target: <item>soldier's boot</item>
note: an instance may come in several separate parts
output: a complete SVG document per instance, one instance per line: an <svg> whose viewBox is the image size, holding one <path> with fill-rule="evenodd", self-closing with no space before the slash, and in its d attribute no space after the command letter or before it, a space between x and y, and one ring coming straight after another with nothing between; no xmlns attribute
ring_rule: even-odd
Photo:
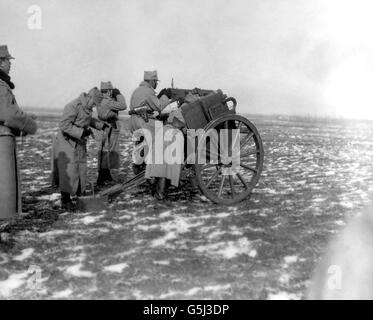
<svg viewBox="0 0 373 320"><path fill-rule="evenodd" d="M141 164L135 164L135 162L132 166L133 171L135 175L137 175L142 172L145 171L146 167L146 164L145 163Z"/></svg>
<svg viewBox="0 0 373 320"><path fill-rule="evenodd" d="M161 200L165 199L166 195L166 185L167 183L166 178L158 178L156 185L154 196L156 199Z"/></svg>
<svg viewBox="0 0 373 320"><path fill-rule="evenodd" d="M111 182L113 181L112 175L111 177L110 169L100 169L98 174L97 185L98 186L102 186L106 184L104 183Z"/></svg>
<svg viewBox="0 0 373 320"><path fill-rule="evenodd" d="M69 211L73 211L75 210L75 206L74 203L73 203L69 193L68 193L61 191L61 208Z"/></svg>

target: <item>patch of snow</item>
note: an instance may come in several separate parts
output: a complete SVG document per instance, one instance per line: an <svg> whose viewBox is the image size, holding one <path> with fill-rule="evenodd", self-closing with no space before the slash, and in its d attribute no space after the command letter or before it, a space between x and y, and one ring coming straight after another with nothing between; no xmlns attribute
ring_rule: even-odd
<svg viewBox="0 0 373 320"><path fill-rule="evenodd" d="M243 232L239 230L234 230L229 233L232 235L236 235L237 236L238 235L239 236L243 234Z"/></svg>
<svg viewBox="0 0 373 320"><path fill-rule="evenodd" d="M207 233L211 232L212 229L215 229L215 226L206 226L199 228L199 233Z"/></svg>
<svg viewBox="0 0 373 320"><path fill-rule="evenodd" d="M171 212L173 211L169 210L167 211L166 211L160 214L159 217L159 218L163 218L161 219L168 217L172 216L171 215Z"/></svg>
<svg viewBox="0 0 373 320"><path fill-rule="evenodd" d="M231 259L243 254L245 254L254 259L257 255L257 251L252 247L252 243L246 238L243 237L235 241L220 242L208 245L195 247L194 250L200 253L206 253L210 255L215 255L213 256L219 255L226 259Z"/></svg>
<svg viewBox="0 0 373 320"><path fill-rule="evenodd" d="M324 172L324 176L333 176L337 173L333 170L329 170L331 171L326 171Z"/></svg>
<svg viewBox="0 0 373 320"><path fill-rule="evenodd" d="M34 250L33 248L29 248L22 250L22 252L20 255L13 257L13 260L18 261L22 261L27 259L33 254Z"/></svg>
<svg viewBox="0 0 373 320"><path fill-rule="evenodd" d="M294 263L298 261L298 257L296 256L288 256L284 257L285 262L288 264Z"/></svg>
<svg viewBox="0 0 373 320"><path fill-rule="evenodd" d="M273 229L277 228L282 225L281 221L280 223L278 223L270 227L271 228L275 228Z"/></svg>
<svg viewBox="0 0 373 320"><path fill-rule="evenodd" d="M137 224L136 229L142 231L147 231L159 228L159 225L138 225Z"/></svg>
<svg viewBox="0 0 373 320"><path fill-rule="evenodd" d="M45 237L49 238L58 236L64 234L65 234L69 232L65 230L52 230L54 231L49 231L41 233L38 233L38 236L41 238Z"/></svg>
<svg viewBox="0 0 373 320"><path fill-rule="evenodd" d="M100 234L101 233L107 233L111 231L113 231L107 228L102 228L98 227L96 228L92 228L88 231L90 232L86 232L89 234L90 233Z"/></svg>
<svg viewBox="0 0 373 320"><path fill-rule="evenodd" d="M161 294L159 297L161 299L165 299L169 297L171 297L177 295L191 296L194 295L199 292L202 291L202 288L198 287L193 287L195 288L189 289L189 290L185 292L186 291L175 291L171 290L166 293Z"/></svg>
<svg viewBox="0 0 373 320"><path fill-rule="evenodd" d="M275 189L265 188L261 189L259 189L258 188L257 193L272 194L276 194L280 193Z"/></svg>
<svg viewBox="0 0 373 320"><path fill-rule="evenodd" d="M211 240L225 234L226 233L225 231L217 230L213 232L206 237L210 240Z"/></svg>
<svg viewBox="0 0 373 320"><path fill-rule="evenodd" d="M191 219L179 216L177 216L173 219L167 221L160 224L160 228L166 233L164 236L159 238L152 241L151 246L154 247L165 245L167 241L172 240L178 238L178 234L186 233L192 228L203 225L203 222L199 222L193 223L190 222Z"/></svg>
<svg viewBox="0 0 373 320"><path fill-rule="evenodd" d="M253 250L250 250L249 254L248 252L249 257L254 258L257 256L257 252L254 248Z"/></svg>
<svg viewBox="0 0 373 320"><path fill-rule="evenodd" d="M170 232L169 232L164 236L160 238L158 238L152 241L151 246L152 247L164 246L165 245L167 241L172 240L177 238L177 233L173 231L172 231Z"/></svg>
<svg viewBox="0 0 373 320"><path fill-rule="evenodd" d="M267 214L264 213L260 213L259 216L263 217L267 217Z"/></svg>
<svg viewBox="0 0 373 320"><path fill-rule="evenodd" d="M231 215L231 213L220 213L214 216L217 218L223 218L227 217Z"/></svg>
<svg viewBox="0 0 373 320"><path fill-rule="evenodd" d="M144 202L142 201L144 200L137 199L133 199L129 201L128 200L127 204L136 204Z"/></svg>
<svg viewBox="0 0 373 320"><path fill-rule="evenodd" d="M155 298L151 295L147 295L142 293L140 290L136 289L134 290L133 290L132 294L135 298L137 300L152 300Z"/></svg>
<svg viewBox="0 0 373 320"><path fill-rule="evenodd" d="M198 199L203 202L208 202L209 200L203 195L198 194L194 196L196 197L194 198Z"/></svg>
<svg viewBox="0 0 373 320"><path fill-rule="evenodd" d="M38 200L55 201L59 200L60 198L60 194L58 193L54 193L50 195L45 195L37 197Z"/></svg>
<svg viewBox="0 0 373 320"><path fill-rule="evenodd" d="M161 228L166 231L169 230L175 230L175 232L180 233L186 233L192 228L194 228L203 225L203 222L190 223L189 221L190 219L179 216L178 216L173 220L171 220L165 223L161 224Z"/></svg>
<svg viewBox="0 0 373 320"><path fill-rule="evenodd" d="M313 202L323 202L327 200L327 199L325 196L324 198L320 197L321 198L317 198L313 199Z"/></svg>
<svg viewBox="0 0 373 320"><path fill-rule="evenodd" d="M206 291L222 291L231 289L231 285L227 284L228 285L215 285L205 286L203 289Z"/></svg>
<svg viewBox="0 0 373 320"><path fill-rule="evenodd" d="M170 265L170 261L166 260L161 260L159 261L153 261L153 264L162 265Z"/></svg>
<svg viewBox="0 0 373 320"><path fill-rule="evenodd" d="M69 296L74 292L70 289L66 289L66 290L55 292L52 296L52 298L58 299L70 297Z"/></svg>
<svg viewBox="0 0 373 320"><path fill-rule="evenodd" d="M349 201L343 201L339 203L340 205L346 208L351 209L354 207L354 203Z"/></svg>
<svg viewBox="0 0 373 320"><path fill-rule="evenodd" d="M79 277L94 277L94 275L93 273L89 271L81 270L82 266L83 267L82 263L80 263L75 265L74 265L67 268L65 272L70 275L72 276Z"/></svg>
<svg viewBox="0 0 373 320"><path fill-rule="evenodd" d="M300 300L300 296L292 293L287 293L282 291L275 294L274 293L270 293L267 298L269 300Z"/></svg>
<svg viewBox="0 0 373 320"><path fill-rule="evenodd" d="M30 175L34 173L35 171L29 169L28 169L21 170L22 173L26 175Z"/></svg>
<svg viewBox="0 0 373 320"><path fill-rule="evenodd" d="M125 219L128 220L132 219L132 216L128 215L123 215L121 216L116 218L116 219L121 220Z"/></svg>
<svg viewBox="0 0 373 320"><path fill-rule="evenodd" d="M104 269L105 271L112 272L121 273L124 269L128 267L128 264L126 263L122 263L113 265L107 266L105 266Z"/></svg>
<svg viewBox="0 0 373 320"><path fill-rule="evenodd" d="M28 276L28 272L25 272L21 273L11 274L6 280L2 281L0 281L0 297L8 297L14 289L16 289L23 285L26 281L24 279Z"/></svg>
<svg viewBox="0 0 373 320"><path fill-rule="evenodd" d="M173 290L169 291L166 293L160 295L159 298L162 299L166 299L166 298L180 294L183 294L183 292L179 291L171 291Z"/></svg>
<svg viewBox="0 0 373 320"><path fill-rule="evenodd" d="M115 256L122 257L128 256L134 254L135 254L139 251L136 249L130 249L130 250L116 254Z"/></svg>
<svg viewBox="0 0 373 320"><path fill-rule="evenodd" d="M336 225L341 226L345 226L346 225L345 221L341 220L338 220L334 222Z"/></svg>
<svg viewBox="0 0 373 320"><path fill-rule="evenodd" d="M283 284L288 284L290 280L290 275L288 274L282 274L279 279L279 282Z"/></svg>
<svg viewBox="0 0 373 320"><path fill-rule="evenodd" d="M249 225L245 226L245 229L247 229L253 232L262 232L266 231L264 229L259 227L260 228L255 228ZM241 233L242 235L242 232Z"/></svg>
<svg viewBox="0 0 373 320"><path fill-rule="evenodd" d="M193 288L188 290L185 294L185 295L189 296L194 295L203 289L199 287L195 287Z"/></svg>
<svg viewBox="0 0 373 320"><path fill-rule="evenodd" d="M96 216L87 216L83 218L79 219L79 222L81 222L86 225L91 224L96 222L105 216L103 215L100 215Z"/></svg>
<svg viewBox="0 0 373 320"><path fill-rule="evenodd" d="M305 185L307 181L308 180L300 180L302 181L297 181L296 184L301 185Z"/></svg>
<svg viewBox="0 0 373 320"><path fill-rule="evenodd" d="M4 264L8 263L9 259L8 260L7 256L0 254L0 265L3 264Z"/></svg>

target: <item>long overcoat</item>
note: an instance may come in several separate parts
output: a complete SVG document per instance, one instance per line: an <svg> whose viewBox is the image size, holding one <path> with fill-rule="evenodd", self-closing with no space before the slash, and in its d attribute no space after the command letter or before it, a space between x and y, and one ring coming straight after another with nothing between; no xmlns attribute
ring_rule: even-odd
<svg viewBox="0 0 373 320"><path fill-rule="evenodd" d="M151 119L147 122L139 116L135 115L131 115L129 126L132 133L139 129L144 129L149 131L152 137L152 147L151 151L152 155L148 159L146 164L145 177L148 179L155 177L170 179L172 185L177 186L178 187L181 169L181 160L176 163L167 163L164 152L170 143L164 139L164 135L169 129L172 133L178 131L169 125L160 128L161 125L159 121ZM148 105L152 110L160 112L165 108L170 101L167 97L163 96L160 98L157 97L153 88L146 81L140 83L139 88L136 88L131 97L130 108L132 110L144 104ZM158 164L156 152L160 151L154 146L159 145L159 141L154 141L161 138L163 146L163 162ZM179 148L183 148L183 145L180 145ZM158 134L163 131L163 134Z"/></svg>
<svg viewBox="0 0 373 320"><path fill-rule="evenodd" d="M116 99L106 96L105 96L101 103L97 108L98 119L106 122L110 125L102 132L99 142L98 151L98 169L120 169L119 141L120 133L120 121L118 121L118 115L119 111L127 110L127 105L124 96L121 94L117 94Z"/></svg>
<svg viewBox="0 0 373 320"><path fill-rule="evenodd" d="M79 186L82 193L85 191L86 186L87 164L87 138L82 138L84 128L92 127L99 130L103 128L104 123L92 117L92 111L88 107L88 94L82 93L79 97L65 106L59 128L60 129L54 141L53 152L54 161L52 171L53 184L59 187L61 191L73 195L77 194Z"/></svg>
<svg viewBox="0 0 373 320"><path fill-rule="evenodd" d="M21 203L21 192L20 175L17 163L16 136L30 134L34 134L37 130L37 126L36 122L31 116L20 109L17 103L14 95L11 89L7 83L0 79L0 169L0 220L6 220L14 218L17 213L21 213L22 208Z"/></svg>

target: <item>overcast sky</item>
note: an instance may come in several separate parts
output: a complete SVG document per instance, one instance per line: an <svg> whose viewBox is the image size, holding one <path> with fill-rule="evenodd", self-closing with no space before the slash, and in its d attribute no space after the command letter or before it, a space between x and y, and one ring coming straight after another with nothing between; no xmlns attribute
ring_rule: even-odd
<svg viewBox="0 0 373 320"><path fill-rule="evenodd" d="M169 87L173 76L176 87L191 88L221 89L229 95L237 98L239 111L243 113L323 115L373 118L373 44L371 33L373 29L373 0L216 0L79 0L0 0L0 44L7 44L15 59L10 73L16 85L15 94L20 105L50 108L60 108L80 94L103 81L111 80L125 95L128 103L132 92L142 79L144 70L157 70L161 81L158 88ZM38 5L42 11L42 29L29 29L31 15L28 10L31 5Z"/></svg>

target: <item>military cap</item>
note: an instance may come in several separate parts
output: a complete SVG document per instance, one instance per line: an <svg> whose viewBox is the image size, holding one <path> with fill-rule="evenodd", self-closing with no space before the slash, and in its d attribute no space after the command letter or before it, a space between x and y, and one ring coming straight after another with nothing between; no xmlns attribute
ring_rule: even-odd
<svg viewBox="0 0 373 320"><path fill-rule="evenodd" d="M103 95L102 94L98 89L99 88L95 87L93 88L88 92L88 96L90 96L96 104L100 104L103 99Z"/></svg>
<svg viewBox="0 0 373 320"><path fill-rule="evenodd" d="M144 71L144 80L154 80L159 81L158 79L157 72L156 70L152 71Z"/></svg>
<svg viewBox="0 0 373 320"><path fill-rule="evenodd" d="M13 59L15 58L11 56L8 50L8 49L7 45L0 45L0 58Z"/></svg>
<svg viewBox="0 0 373 320"><path fill-rule="evenodd" d="M107 82L101 82L101 90L113 90L114 88L111 82L109 81Z"/></svg>

